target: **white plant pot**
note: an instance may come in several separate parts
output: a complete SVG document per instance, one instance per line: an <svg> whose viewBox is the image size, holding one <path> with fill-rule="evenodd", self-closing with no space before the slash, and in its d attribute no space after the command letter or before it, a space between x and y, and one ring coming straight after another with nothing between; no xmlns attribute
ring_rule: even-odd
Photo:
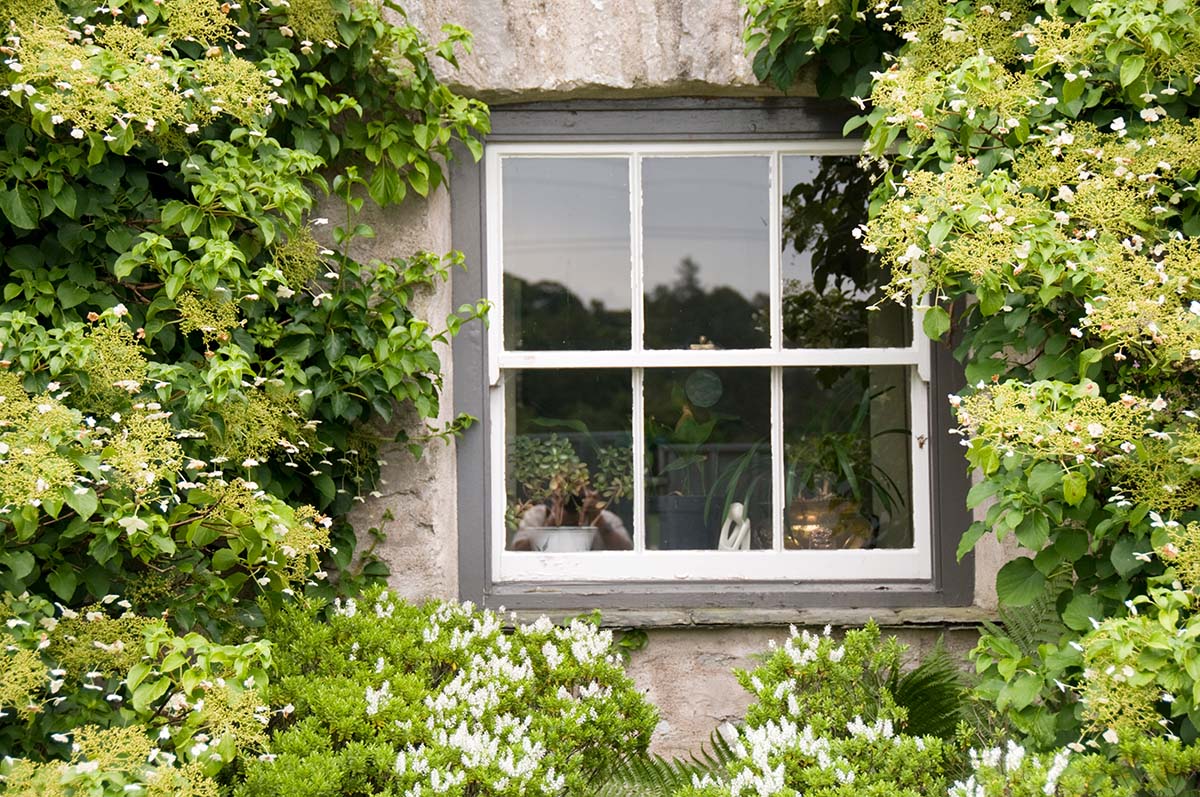
<svg viewBox="0 0 1200 797"><path fill-rule="evenodd" d="M596 530L595 526L562 526L560 527L546 527L533 529L530 538L532 550L541 552L558 553L564 553L585 552L591 550L592 544Z"/></svg>

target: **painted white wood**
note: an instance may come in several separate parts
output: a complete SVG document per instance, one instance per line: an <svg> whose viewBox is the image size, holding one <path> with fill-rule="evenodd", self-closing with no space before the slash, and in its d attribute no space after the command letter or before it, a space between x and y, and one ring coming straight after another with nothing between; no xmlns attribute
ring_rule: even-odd
<svg viewBox="0 0 1200 797"><path fill-rule="evenodd" d="M933 487L930 473L932 464L929 421L929 401L930 383L921 376L917 368L910 368L910 444L912 471L910 502L914 545L925 565L926 578L931 577L933 556L932 543L932 525Z"/></svg>
<svg viewBox="0 0 1200 797"><path fill-rule="evenodd" d="M771 513L772 531L772 549L777 552L783 550L785 514L784 504L786 500L784 431L783 416L783 368L776 366L771 368L770 378L771 402L771 453L772 509Z"/></svg>
<svg viewBox="0 0 1200 797"><path fill-rule="evenodd" d="M917 365L921 356L918 347L902 348L790 349L775 351L768 349L659 350L628 351L508 351L499 353L498 360L500 369L556 369L638 367L649 368L809 366L896 365Z"/></svg>
<svg viewBox="0 0 1200 797"><path fill-rule="evenodd" d="M490 471L491 503L489 515L491 528L478 530L480 534L491 534L491 576L494 581L502 576L501 558L507 541L505 518L508 498L506 480L507 459L506 454L506 421L504 403L504 385L501 381L490 388L490 403L489 412L491 421L490 436L490 454L492 466Z"/></svg>
<svg viewBox="0 0 1200 797"><path fill-rule="evenodd" d="M782 347L782 218L782 185L781 156L775 151L770 160L770 176L769 232L770 340L772 350L779 351Z"/></svg>
<svg viewBox="0 0 1200 797"><path fill-rule="evenodd" d="M499 582L547 581L562 582L619 582L654 581L675 583L701 580L817 582L880 580L928 580L932 571L927 552L919 548L892 550L678 551L650 551L636 552L596 551L572 554L545 554L530 552L502 552Z"/></svg>
<svg viewBox="0 0 1200 797"><path fill-rule="evenodd" d="M853 141L729 142L614 144L586 143L493 144L486 149L487 289L495 307L489 329L488 378L491 386L492 534L491 575L495 582L541 581L570 582L804 581L927 580L932 576L931 490L928 417L931 347L921 328L922 313L913 308L913 345L902 348L783 349L781 308L782 205L781 156L859 154L861 145ZM630 159L631 327L632 345L630 351L505 351L503 337L502 160L512 157L577 157L582 156L618 156ZM644 318L642 264L642 156L683 157L762 155L771 156L770 255L771 348L750 350L645 350L643 343ZM897 550L787 550L783 549L785 470L783 440L783 367L907 365L910 377L913 548ZM586 368L631 368L634 484L633 552L542 553L505 551L506 447L504 384L508 371L531 369L579 369ZM763 367L771 368L772 549L760 551L654 551L645 549L645 496L644 368Z"/></svg>
<svg viewBox="0 0 1200 797"><path fill-rule="evenodd" d="M632 463L633 485L633 506L634 516L632 525L635 551L640 552L645 549L646 528L645 449L644 370L635 368L631 376L632 386L633 438Z"/></svg>

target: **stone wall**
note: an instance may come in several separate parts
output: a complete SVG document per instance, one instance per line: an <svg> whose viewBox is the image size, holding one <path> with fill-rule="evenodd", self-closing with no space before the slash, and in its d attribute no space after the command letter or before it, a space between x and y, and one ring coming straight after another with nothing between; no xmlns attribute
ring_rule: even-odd
<svg viewBox="0 0 1200 797"><path fill-rule="evenodd" d="M443 78L460 90L493 103L573 98L719 95L748 96L772 93L757 84L742 50L739 0L415 0L407 5L411 20L435 34L443 23L458 23L475 32L475 51L462 58L460 72L442 68ZM739 718L748 700L730 670L754 666L750 655L765 649L769 639L782 639L787 629L773 625L749 627L677 627L648 629L649 645L631 656L630 672L662 711L663 721L655 737L655 751L670 755L698 749L719 723ZM395 589L409 598L457 597L457 524L454 449L435 443L418 463L402 451L388 452L381 494L353 512L352 521L361 533L376 525L388 534L378 551L391 567ZM405 256L420 247L444 253L451 245L449 198L442 189L425 202L413 197L400 208L366 219L380 235L370 246L377 257ZM971 611L959 613L957 621L932 625L911 611L883 623L918 652L927 649L943 634L952 650L965 653L975 642ZM976 558L977 616L995 608L994 573L1012 552L985 537ZM450 310L450 289L446 287L423 298L425 312L435 323ZM452 417L449 352L445 352L446 388L443 417ZM832 621L855 625L866 619L860 611Z"/></svg>
<svg viewBox="0 0 1200 797"><path fill-rule="evenodd" d="M410 0L407 7L411 20L432 33L448 22L463 26L475 35L474 53L461 57L459 71L443 68L440 75L452 86L489 102L530 101L557 98L686 95L762 95L768 92L755 80L742 48L740 0Z"/></svg>
<svg viewBox="0 0 1200 797"><path fill-rule="evenodd" d="M435 441L428 446L420 460L415 460L404 448L396 447L383 451L382 483L374 496L351 512L350 518L363 546L371 544L367 530L378 527L387 536L375 550L390 567L394 589L408 599L419 600L430 597L457 598L457 494L455 488L455 447ZM442 253L451 251L450 208L449 195L443 187L424 200L415 195L401 205L382 211L371 203L364 203L361 221L375 228L377 238L355 244L368 249L359 255L382 259L405 258L420 250ZM435 325L440 324L452 308L449 283L418 296L416 311ZM454 417L450 350L445 346L438 352L443 361L445 378L439 419L444 422ZM410 432L421 432L409 420ZM405 424L403 417L395 423Z"/></svg>
<svg viewBox="0 0 1200 797"><path fill-rule="evenodd" d="M654 735L653 748L656 753L670 757L698 753L709 741L712 732L723 722L738 722L751 700L732 674L732 669L751 669L758 665L753 655L766 651L770 640L781 642L789 635L786 627L754 627L750 628L677 629L650 629L646 647L632 654L628 669L630 674L660 711L662 717ZM940 638L952 653L964 656L975 644L978 634L973 626L884 628L884 634L894 634L909 647L909 654L915 658L930 651Z"/></svg>

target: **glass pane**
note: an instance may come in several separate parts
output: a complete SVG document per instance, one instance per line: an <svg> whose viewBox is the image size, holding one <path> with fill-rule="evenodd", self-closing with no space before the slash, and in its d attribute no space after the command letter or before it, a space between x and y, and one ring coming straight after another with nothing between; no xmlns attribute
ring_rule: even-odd
<svg viewBox="0 0 1200 797"><path fill-rule="evenodd" d="M911 339L911 321L906 307L890 301L882 302L882 289L890 279L878 259L862 249L852 230L867 220L868 199L873 186L868 174L859 168L855 156L784 156L782 160L783 205L782 210L782 327L785 348L905 347ZM880 302L876 312L867 308Z"/></svg>
<svg viewBox="0 0 1200 797"><path fill-rule="evenodd" d="M553 553L598 550L623 550L632 549L632 407L631 372L627 369L553 371L535 370L506 374L507 484L506 547L510 550L533 550Z"/></svg>
<svg viewBox="0 0 1200 797"><path fill-rule="evenodd" d="M771 548L770 390L769 368L733 368L711 369L647 369L644 380L646 427L647 548L664 550L701 549L745 550Z"/></svg>
<svg viewBox="0 0 1200 797"><path fill-rule="evenodd" d="M844 368L784 368L785 529L784 546L790 549L911 548L913 539L912 516L909 369L904 366L864 366Z"/></svg>
<svg viewBox="0 0 1200 797"><path fill-rule="evenodd" d="M761 157L658 158L644 158L642 167L645 317L645 347L655 349L722 348L760 348L769 346L769 160Z"/></svg>
<svg viewBox="0 0 1200 797"><path fill-rule="evenodd" d="M503 237L505 346L511 350L628 349L630 345L631 278L629 163L625 158L512 158L503 159Z"/></svg>

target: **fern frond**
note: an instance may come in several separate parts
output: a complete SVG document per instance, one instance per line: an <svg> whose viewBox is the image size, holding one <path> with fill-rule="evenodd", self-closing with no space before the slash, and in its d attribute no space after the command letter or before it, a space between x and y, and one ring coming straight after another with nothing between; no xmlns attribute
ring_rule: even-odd
<svg viewBox="0 0 1200 797"><path fill-rule="evenodd" d="M1036 658L1039 645L1059 641L1066 630L1057 607L1058 597L1073 584L1073 577L1070 567L1066 565L1047 577L1042 595L1025 607L1000 607L999 614L1003 630L999 635L1009 637L1026 657ZM997 629L993 626L986 629L991 633L996 633Z"/></svg>
<svg viewBox="0 0 1200 797"><path fill-rule="evenodd" d="M960 662L946 650L940 638L934 649L911 670L905 673L893 673L892 682L889 686L896 703L907 710L906 733L916 736L934 736L952 739L959 723L965 717L969 687Z"/></svg>
<svg viewBox="0 0 1200 797"><path fill-rule="evenodd" d="M728 779L727 766L736 756L729 743L718 730L714 730L707 745L702 746L700 752L685 758L668 759L654 754L641 754L627 758L611 773L596 784L591 794L597 797L666 797L684 788L692 786L694 780L706 776L720 783Z"/></svg>

